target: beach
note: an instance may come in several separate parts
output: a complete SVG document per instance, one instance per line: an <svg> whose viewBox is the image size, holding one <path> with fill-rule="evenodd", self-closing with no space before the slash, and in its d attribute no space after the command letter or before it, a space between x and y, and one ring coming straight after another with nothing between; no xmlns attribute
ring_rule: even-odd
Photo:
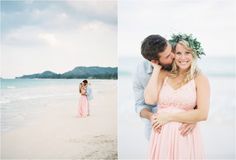
<svg viewBox="0 0 236 160"><path fill-rule="evenodd" d="M24 112L18 112L15 117L9 117L10 114L1 116L9 120L2 127L9 128L1 132L1 159L73 159L117 159L117 96L116 91L117 89L116 80L95 80L91 81L94 99L90 103L90 116L86 118L77 118L76 115L78 107L78 82L74 81L66 85L49 85L37 88L23 88L24 91L35 90L44 90L45 93L52 93L52 89L63 92L63 94L57 94L54 96L28 98L27 100L15 102L13 100L10 105L5 103L0 106L4 109L1 111L7 110L6 107L17 105L16 109L22 106L22 110L26 104L31 105L30 108L36 108L31 110L26 108ZM16 112L16 110L12 110L4 113L12 112ZM15 119L14 121L10 119Z"/></svg>

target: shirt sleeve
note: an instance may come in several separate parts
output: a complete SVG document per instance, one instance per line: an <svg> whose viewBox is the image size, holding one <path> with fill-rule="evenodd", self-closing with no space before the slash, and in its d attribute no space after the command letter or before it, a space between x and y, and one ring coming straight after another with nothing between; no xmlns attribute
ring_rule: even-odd
<svg viewBox="0 0 236 160"><path fill-rule="evenodd" d="M141 75L145 76L146 72L145 74L143 67L142 69L141 66L144 67L141 65L142 64L138 65L137 70L134 76L133 83L133 87L135 102L135 109L136 113L140 116L140 112L145 108L149 110L150 112L152 108L152 106L145 104L144 95L144 87L141 81L146 80L139 75Z"/></svg>
<svg viewBox="0 0 236 160"><path fill-rule="evenodd" d="M87 90L87 95L89 100L92 100L93 98L92 90L91 87L88 87Z"/></svg>

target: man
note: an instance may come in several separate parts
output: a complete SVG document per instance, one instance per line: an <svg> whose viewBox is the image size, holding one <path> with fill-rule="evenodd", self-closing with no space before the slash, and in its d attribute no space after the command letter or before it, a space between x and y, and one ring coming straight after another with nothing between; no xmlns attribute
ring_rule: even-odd
<svg viewBox="0 0 236 160"><path fill-rule="evenodd" d="M145 122L145 135L147 139L149 139L152 126L153 123L155 123L155 117L154 113L156 113L157 109L156 104L150 105L145 104L144 95L145 94L144 91L145 87L152 87L157 88L157 82L160 69L164 69L165 70L170 71L172 62L173 62L174 56L173 52L172 51L172 47L168 42L166 39L159 35L151 35L144 39L142 43L141 48L141 53L145 60L140 63L137 68L136 74L135 74L133 86L135 98L135 109L136 111L139 115ZM188 134L195 126L195 124L183 124L180 129L181 134L184 135ZM148 82L148 81L152 81L156 82L156 86L147 86ZM157 95L156 93L150 93L149 97L155 99L156 99Z"/></svg>
<svg viewBox="0 0 236 160"><path fill-rule="evenodd" d="M90 101L93 99L92 90L90 86L90 85L87 80L84 80L82 81L83 83L86 87L86 93L88 101L88 104L89 104L89 100ZM90 105L89 105L88 106L88 117L90 114Z"/></svg>

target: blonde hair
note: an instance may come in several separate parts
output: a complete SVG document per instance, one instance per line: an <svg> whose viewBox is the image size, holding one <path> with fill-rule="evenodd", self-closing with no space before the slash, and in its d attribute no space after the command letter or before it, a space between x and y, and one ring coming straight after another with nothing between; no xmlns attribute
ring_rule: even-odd
<svg viewBox="0 0 236 160"><path fill-rule="evenodd" d="M187 71L182 82L178 84L178 88L179 87L185 84L194 78L200 73L200 69L197 66L197 57L198 59L197 55L191 47L190 49L188 42L183 40L181 41L179 41L174 47L174 52L178 43L179 44L185 47L185 49L186 49L191 53L193 57L192 62L190 67ZM177 67L175 60L172 65L172 69L170 73L170 77L172 78L176 78L179 74L179 70L178 65Z"/></svg>

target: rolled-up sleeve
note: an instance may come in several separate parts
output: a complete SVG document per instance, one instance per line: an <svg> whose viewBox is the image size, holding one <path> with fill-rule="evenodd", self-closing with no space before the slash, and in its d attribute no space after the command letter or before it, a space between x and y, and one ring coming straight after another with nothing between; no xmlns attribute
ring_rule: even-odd
<svg viewBox="0 0 236 160"><path fill-rule="evenodd" d="M142 83L140 83L146 79L142 77L142 73L144 77L145 75L143 74L145 74L142 68L139 67L141 66L138 66L136 72L134 76L133 83L133 87L135 102L135 108L136 114L137 112L140 117L140 112L145 108L151 111L152 107L152 106L145 104L144 97L144 87Z"/></svg>

